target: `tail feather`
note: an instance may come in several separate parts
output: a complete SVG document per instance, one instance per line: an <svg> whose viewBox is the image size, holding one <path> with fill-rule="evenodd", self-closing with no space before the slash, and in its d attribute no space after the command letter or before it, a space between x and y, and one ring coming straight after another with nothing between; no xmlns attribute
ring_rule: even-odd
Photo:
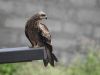
<svg viewBox="0 0 100 75"><path fill-rule="evenodd" d="M50 65L54 67L55 66L54 63L54 58L52 57L50 61L49 60Z"/></svg>
<svg viewBox="0 0 100 75"><path fill-rule="evenodd" d="M54 61L58 62L58 60L55 55L52 53L52 50L49 50L52 49L52 46L51 45L49 45L49 48L46 47L45 49L46 54L45 57L44 57L45 59L43 61L44 62L44 66L47 66L49 62L50 63L50 65L54 67ZM49 49L49 48L51 48ZM50 47L51 46L51 47Z"/></svg>
<svg viewBox="0 0 100 75"><path fill-rule="evenodd" d="M52 53L52 56L55 61L58 62L58 60L56 56Z"/></svg>
<svg viewBox="0 0 100 75"><path fill-rule="evenodd" d="M55 65L54 66L54 61L58 62L58 60L56 56L52 53L51 54L51 58L50 65L54 67Z"/></svg>
<svg viewBox="0 0 100 75"><path fill-rule="evenodd" d="M47 67L48 63L48 61L44 59L43 60L44 66Z"/></svg>
<svg viewBox="0 0 100 75"><path fill-rule="evenodd" d="M48 62L48 57L47 52L48 51L44 50L44 57L43 61L45 68L47 66L49 61Z"/></svg>

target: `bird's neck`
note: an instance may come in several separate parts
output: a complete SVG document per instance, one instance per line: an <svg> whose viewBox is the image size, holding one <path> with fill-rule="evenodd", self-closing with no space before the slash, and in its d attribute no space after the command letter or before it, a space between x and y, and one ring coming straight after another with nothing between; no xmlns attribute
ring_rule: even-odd
<svg viewBox="0 0 100 75"><path fill-rule="evenodd" d="M37 23L37 25L40 25L42 22L42 20L38 20Z"/></svg>
<svg viewBox="0 0 100 75"><path fill-rule="evenodd" d="M38 23L42 23L42 20L38 20Z"/></svg>

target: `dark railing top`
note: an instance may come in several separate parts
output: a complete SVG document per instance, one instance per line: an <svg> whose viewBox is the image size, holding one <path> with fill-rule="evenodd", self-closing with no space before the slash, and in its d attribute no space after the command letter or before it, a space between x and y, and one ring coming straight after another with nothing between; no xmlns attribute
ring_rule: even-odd
<svg viewBox="0 0 100 75"><path fill-rule="evenodd" d="M43 52L44 48L43 47L41 48L34 48L22 47L18 47L16 48L4 48L0 49L0 63L11 63L22 62L26 62L34 60L42 60L44 55L44 50Z"/></svg>

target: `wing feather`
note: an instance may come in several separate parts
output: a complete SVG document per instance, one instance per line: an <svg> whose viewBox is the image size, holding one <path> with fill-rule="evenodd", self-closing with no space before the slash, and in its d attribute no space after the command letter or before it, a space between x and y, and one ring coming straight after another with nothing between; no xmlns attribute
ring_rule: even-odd
<svg viewBox="0 0 100 75"><path fill-rule="evenodd" d="M44 43L52 44L51 43L51 35L47 27L43 24L41 24L40 29L40 37Z"/></svg>

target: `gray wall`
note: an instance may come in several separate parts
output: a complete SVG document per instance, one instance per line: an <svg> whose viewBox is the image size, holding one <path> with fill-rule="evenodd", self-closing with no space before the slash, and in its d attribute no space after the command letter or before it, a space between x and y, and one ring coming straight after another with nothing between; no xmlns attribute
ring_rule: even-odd
<svg viewBox="0 0 100 75"><path fill-rule="evenodd" d="M69 60L64 60L67 59L71 59L77 55L77 53L82 53L82 55L85 51L85 47L89 46L88 45L92 46L96 46L99 45L100 41L100 19L100 0L0 0L0 47L2 48L7 47L11 47L26 46L28 41L25 36L24 33L24 29L26 21L35 13L41 10L45 11L46 12L48 16L48 20L45 22L49 28L50 32L51 30L52 37L52 41L55 51L55 52L59 58L61 57L63 62L69 62Z"/></svg>

